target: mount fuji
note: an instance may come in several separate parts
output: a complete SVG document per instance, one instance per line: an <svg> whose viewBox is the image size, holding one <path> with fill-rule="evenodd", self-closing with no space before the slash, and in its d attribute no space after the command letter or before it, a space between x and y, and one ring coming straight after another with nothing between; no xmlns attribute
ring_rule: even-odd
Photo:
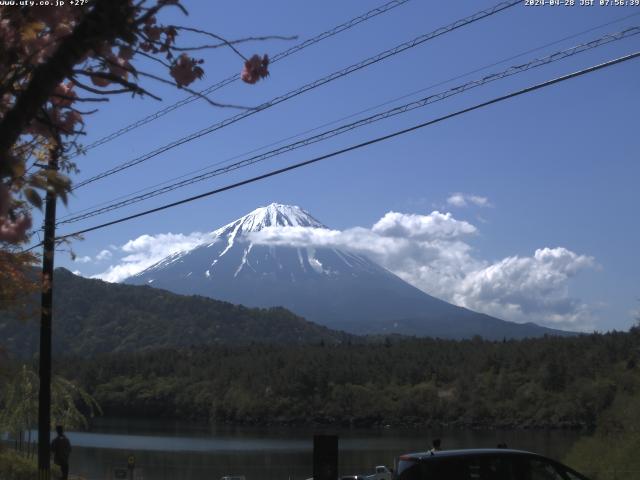
<svg viewBox="0 0 640 480"><path fill-rule="evenodd" d="M568 333L542 327L532 323L520 324L505 321L450 304L419 290L364 256L339 249L259 245L251 241L251 234L267 227L288 226L328 228L300 207L274 204L256 210L212 232L211 240L192 249L172 254L143 271L125 280L129 284L148 285L180 294L199 295L253 307L283 306L309 320L328 327L358 334L387 334L391 333L448 338L469 338L477 334L488 339L519 338Z"/></svg>

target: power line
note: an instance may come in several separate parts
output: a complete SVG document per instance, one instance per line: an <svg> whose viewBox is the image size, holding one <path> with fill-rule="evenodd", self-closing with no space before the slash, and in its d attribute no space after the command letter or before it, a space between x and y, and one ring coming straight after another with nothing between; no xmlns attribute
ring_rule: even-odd
<svg viewBox="0 0 640 480"><path fill-rule="evenodd" d="M417 37L350 66L321 78L264 103L252 110L237 114L222 121L174 141L164 146L82 181L72 188L72 191L146 161L176 147L206 135L299 95L386 59L416 46L457 29L493 15L506 9L521 3L520 0L510 0L501 2L491 8L483 10L453 23Z"/></svg>
<svg viewBox="0 0 640 480"><path fill-rule="evenodd" d="M505 78L576 55L625 38L640 34L640 27L635 26L613 34L608 34L596 39L546 56L542 58L537 58L523 64L514 66L500 72L490 74L478 79L394 108L367 117L275 149L226 166L130 198L59 221L57 225L73 223L131 205L156 196L245 167L308 145L316 143L370 124L432 104L500 79Z"/></svg>
<svg viewBox="0 0 640 480"><path fill-rule="evenodd" d="M323 155L235 183L158 207L141 212L95 226L57 237L58 240L76 236L141 217L233 189L290 171L352 151L421 129L434 124L528 93L618 64L640 57L640 50L633 53L547 81L504 95L420 124L382 136ZM34 249L37 245L27 250Z"/></svg>
<svg viewBox="0 0 640 480"><path fill-rule="evenodd" d="M85 152L111 141L127 133L151 122L173 111L214 92L236 81L240 78L240 74L236 73L208 87L196 94L187 97L137 121L119 129L99 139L84 147ZM321 33L294 46L277 54L270 58L270 64L274 63L296 53L321 41L336 35L370 19L387 12L410 1L408 0L393 0L358 16L353 18L331 29Z"/></svg>
<svg viewBox="0 0 640 480"><path fill-rule="evenodd" d="M221 165L284 142L335 124L374 110L437 87L482 71L518 58L563 42L628 19L640 15L639 11L592 27L559 39L492 63L422 88L412 92L359 111L312 128L270 143L243 153L235 155L226 159L184 174L112 199L72 212L60 217L60 221L70 217L75 217L85 212L91 211L120 200L131 198L135 195L143 193L199 173L216 166Z"/></svg>

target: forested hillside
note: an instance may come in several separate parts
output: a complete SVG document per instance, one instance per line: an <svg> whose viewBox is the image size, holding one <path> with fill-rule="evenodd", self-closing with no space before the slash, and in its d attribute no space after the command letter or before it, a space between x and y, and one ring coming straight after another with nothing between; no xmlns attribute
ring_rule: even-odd
<svg viewBox="0 0 640 480"><path fill-rule="evenodd" d="M628 333L595 334L566 338L551 337L518 341L491 342L482 340L450 341L429 339L389 340L382 344L356 344L300 346L252 346L173 349L99 356L90 360L68 359L58 362L56 370L61 374L76 380L96 397L107 415L124 415L193 418L215 422L252 424L256 423L325 423L362 425L389 424L393 425L440 424L482 427L594 427L597 416L609 406L618 394L636 395L639 384L640 330L634 329Z"/></svg>
<svg viewBox="0 0 640 480"><path fill-rule="evenodd" d="M197 296L184 296L148 287L113 284L77 276L64 269L57 269L54 280L58 291L54 303L54 354L88 356L103 352L118 352L167 347L187 347L195 345L239 345L253 342L293 344L325 341L329 344L344 341L350 336L307 321L283 308L258 309L245 307ZM10 317L7 313L0 312L0 344L14 354L25 357L33 355L38 350L39 326L35 320L20 321Z"/></svg>
<svg viewBox="0 0 640 480"><path fill-rule="evenodd" d="M640 476L640 456L638 452L640 448L640 396L637 387L632 391L626 388L620 392L610 406L597 418L597 427L593 436L584 437L577 442L564 460L594 480L637 480Z"/></svg>

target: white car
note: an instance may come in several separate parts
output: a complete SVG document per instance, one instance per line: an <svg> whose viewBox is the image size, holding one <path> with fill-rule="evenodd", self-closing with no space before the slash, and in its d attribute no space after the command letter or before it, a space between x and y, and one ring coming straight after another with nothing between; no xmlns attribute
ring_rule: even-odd
<svg viewBox="0 0 640 480"><path fill-rule="evenodd" d="M375 473L366 477L366 480L392 480L392 473L390 469L385 466L375 466Z"/></svg>

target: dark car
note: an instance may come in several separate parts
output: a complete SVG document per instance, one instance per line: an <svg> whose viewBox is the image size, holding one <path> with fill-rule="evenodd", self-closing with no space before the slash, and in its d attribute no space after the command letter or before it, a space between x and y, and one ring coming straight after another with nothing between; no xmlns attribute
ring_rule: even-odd
<svg viewBox="0 0 640 480"><path fill-rule="evenodd" d="M395 480L589 480L585 476L554 460L530 452L498 448L500 449L483 449L453 450L407 454L399 457L395 469Z"/></svg>

